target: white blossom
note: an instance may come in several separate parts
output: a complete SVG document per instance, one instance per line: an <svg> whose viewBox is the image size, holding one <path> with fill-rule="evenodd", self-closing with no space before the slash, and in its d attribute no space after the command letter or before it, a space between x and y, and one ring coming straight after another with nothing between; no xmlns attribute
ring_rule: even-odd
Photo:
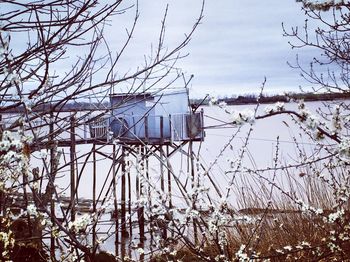
<svg viewBox="0 0 350 262"><path fill-rule="evenodd" d="M339 210L336 212L332 213L328 215L328 222L332 223L341 218L344 214L344 210L342 209L340 210Z"/></svg>
<svg viewBox="0 0 350 262"><path fill-rule="evenodd" d="M45 151L40 151L40 156L43 160L44 159L47 157L47 152Z"/></svg>
<svg viewBox="0 0 350 262"><path fill-rule="evenodd" d="M315 213L319 215L322 214L323 214L323 209L319 208L317 209L316 209Z"/></svg>
<svg viewBox="0 0 350 262"><path fill-rule="evenodd" d="M349 0L302 0L302 2L303 4L311 9L322 10L327 10L332 7L339 6L347 4L349 4Z"/></svg>
<svg viewBox="0 0 350 262"><path fill-rule="evenodd" d="M306 119L305 121L306 125L309 129L313 130L317 129L320 123L319 119L316 116L309 114Z"/></svg>
<svg viewBox="0 0 350 262"><path fill-rule="evenodd" d="M4 232L0 232L0 241L3 243L5 251L8 247L12 247L14 246L14 242L15 242L14 238L11 237L12 233L11 229L9 232L9 233Z"/></svg>
<svg viewBox="0 0 350 262"><path fill-rule="evenodd" d="M16 182L19 177L24 174L29 174L29 161L27 156L23 154L22 150L23 146L22 140L20 135L14 132L14 133L8 131L4 131L2 135L2 139L0 142L0 152L2 153L0 156L0 180L3 182L9 181Z"/></svg>
<svg viewBox="0 0 350 262"><path fill-rule="evenodd" d="M85 230L88 225L92 223L92 219L90 215L88 214L84 214L83 216L79 217L74 221L73 222L69 222L68 227L70 229L76 232L78 232L82 230Z"/></svg>
<svg viewBox="0 0 350 262"><path fill-rule="evenodd" d="M244 123L248 123L252 124L255 122L255 118L254 113L253 111L249 109L244 109L246 110L238 111L234 111L231 113L231 117L232 123L236 124L237 125L243 125Z"/></svg>
<svg viewBox="0 0 350 262"><path fill-rule="evenodd" d="M249 261L249 257L248 256L244 251L246 247L246 245L241 245L239 250L235 253L236 257L238 260L239 261Z"/></svg>
<svg viewBox="0 0 350 262"><path fill-rule="evenodd" d="M336 133L341 130L343 126L342 125L342 118L340 114L340 106L338 105L336 105L333 110L332 120L331 121L329 129L333 132ZM347 121L346 118L345 121Z"/></svg>
<svg viewBox="0 0 350 262"><path fill-rule="evenodd" d="M340 158L346 161L349 161L350 159L350 138L346 137L343 137L340 142L338 146L338 151Z"/></svg>
<svg viewBox="0 0 350 262"><path fill-rule="evenodd" d="M300 207L303 213L305 213L310 212L314 214L319 215L323 214L323 209L320 208L316 208L307 204L302 201L304 200L298 199L294 201L300 206Z"/></svg>
<svg viewBox="0 0 350 262"><path fill-rule="evenodd" d="M224 101L220 101L218 105L220 106L218 107L225 108L227 105L228 104Z"/></svg>
<svg viewBox="0 0 350 262"><path fill-rule="evenodd" d="M298 107L299 111L298 112L299 114L302 118L302 120L305 124L307 128L314 131L319 127L321 123L318 117L312 114L311 113L305 106L304 102L303 101L299 101Z"/></svg>
<svg viewBox="0 0 350 262"><path fill-rule="evenodd" d="M291 251L292 249L292 247L290 246L286 246L282 248L286 250L288 251Z"/></svg>
<svg viewBox="0 0 350 262"><path fill-rule="evenodd" d="M303 241L301 242L301 246L310 247L311 247L311 244L309 242Z"/></svg>
<svg viewBox="0 0 350 262"><path fill-rule="evenodd" d="M195 218L199 217L199 212L197 210L193 209L190 207L188 207L185 212L186 219L187 218Z"/></svg>
<svg viewBox="0 0 350 262"><path fill-rule="evenodd" d="M9 150L11 146L11 143L10 142L6 140L2 140L1 142L0 140L0 151L5 151L5 152Z"/></svg>
<svg viewBox="0 0 350 262"><path fill-rule="evenodd" d="M143 248L138 248L137 250L139 254L144 254L145 252Z"/></svg>
<svg viewBox="0 0 350 262"><path fill-rule="evenodd" d="M36 206L33 204L31 204L27 206L27 211L28 215L31 215L36 217L37 215L38 217L38 214Z"/></svg>
<svg viewBox="0 0 350 262"><path fill-rule="evenodd" d="M284 103L282 102L278 102L273 105L267 105L264 110L266 112L264 113L271 114L269 113L279 112L284 110Z"/></svg>

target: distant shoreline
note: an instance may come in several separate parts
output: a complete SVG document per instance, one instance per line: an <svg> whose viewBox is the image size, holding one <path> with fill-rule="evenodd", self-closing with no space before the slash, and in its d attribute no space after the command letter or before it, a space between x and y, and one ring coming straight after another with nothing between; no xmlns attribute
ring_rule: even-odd
<svg viewBox="0 0 350 262"><path fill-rule="evenodd" d="M342 99L350 99L350 93L325 93L317 94L309 92L307 93L291 93L284 95L270 95L266 96L264 95L259 97L258 95L242 95L235 97L229 97L218 99L218 102L224 102L228 105L236 105L253 104L257 104L258 102L263 104L267 104L279 102L289 102L295 100L304 100L305 102L320 101L332 101ZM205 99L190 99L191 105L195 106L208 105L211 99L207 98Z"/></svg>
<svg viewBox="0 0 350 262"><path fill-rule="evenodd" d="M320 101L331 101L343 99L350 99L350 93L327 93L317 94L309 92L310 93L289 93L285 95L267 95L259 96L255 94L241 95L234 97L225 97L217 100L219 103L224 102L228 105L238 105L257 104L258 102L262 104L270 104L278 102L289 102L295 100L304 100L305 102ZM35 112L66 112L89 111L98 111L109 110L110 106L109 102L100 103L76 102L60 105L62 104L48 103L43 103L31 109ZM210 101L209 96L202 99L190 99L190 105L194 108L201 106L209 105ZM25 112L23 105L21 105L14 108L5 109L0 107L0 114L17 113L21 113Z"/></svg>

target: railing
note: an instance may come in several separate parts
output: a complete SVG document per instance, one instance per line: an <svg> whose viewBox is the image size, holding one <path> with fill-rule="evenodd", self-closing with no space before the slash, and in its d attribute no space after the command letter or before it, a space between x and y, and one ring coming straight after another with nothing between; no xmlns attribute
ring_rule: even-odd
<svg viewBox="0 0 350 262"><path fill-rule="evenodd" d="M110 130L112 132L114 137L122 140L125 142L129 141L132 142L146 142L158 144L161 144L165 142L175 141L198 140L204 140L203 123L203 112L194 113L176 114L166 116L156 115L132 115L122 114L105 118L101 118L94 121L90 124L90 133L92 138L106 138Z"/></svg>
<svg viewBox="0 0 350 262"><path fill-rule="evenodd" d="M108 133L109 129L109 118L98 118L90 123L89 126L90 132L90 136L93 138L100 138L102 139L107 138Z"/></svg>
<svg viewBox="0 0 350 262"><path fill-rule="evenodd" d="M204 140L204 133L203 128L204 124L203 113L202 111L197 113L180 114L176 114L171 116L171 128L172 140L175 141L198 140Z"/></svg>

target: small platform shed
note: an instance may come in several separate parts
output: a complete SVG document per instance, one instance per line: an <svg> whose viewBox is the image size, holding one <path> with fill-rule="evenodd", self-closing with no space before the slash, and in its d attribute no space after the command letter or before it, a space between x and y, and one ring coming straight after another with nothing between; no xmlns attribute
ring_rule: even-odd
<svg viewBox="0 0 350 262"><path fill-rule="evenodd" d="M141 143L162 144L174 141L201 141L204 139L203 122L203 112L194 113L190 110L187 89L177 91L152 94L153 93L113 94L110 95L111 109L111 115L108 119L109 130L114 137L126 143Z"/></svg>

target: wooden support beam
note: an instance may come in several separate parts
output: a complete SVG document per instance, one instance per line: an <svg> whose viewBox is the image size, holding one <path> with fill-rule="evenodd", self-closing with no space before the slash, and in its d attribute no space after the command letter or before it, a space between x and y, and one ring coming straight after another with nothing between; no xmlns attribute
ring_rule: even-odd
<svg viewBox="0 0 350 262"><path fill-rule="evenodd" d="M50 212L52 227L54 227L56 219L55 218L55 203L53 197L54 184L56 163L55 156L54 147L50 147L50 172L48 191L50 199ZM54 121L53 112L50 113L49 135L49 140L52 144L54 140ZM53 261L57 260L55 258L55 238L51 232L50 241L50 257Z"/></svg>
<svg viewBox="0 0 350 262"><path fill-rule="evenodd" d="M126 150L123 146L122 151L122 161L121 165L122 165L121 184L121 230L122 238L124 238L128 236L128 234L126 228Z"/></svg>
<svg viewBox="0 0 350 262"><path fill-rule="evenodd" d="M93 175L92 192L93 190L92 201L93 213L96 214L96 204L97 206L96 197L96 178L97 174L96 169L97 171L96 160L97 162L96 155L96 146L94 143L92 148L93 160ZM92 238L93 250L93 254L95 254L97 246L96 243L97 243L96 238L96 223L93 224L92 233Z"/></svg>
<svg viewBox="0 0 350 262"><path fill-rule="evenodd" d="M132 209L131 205L132 199L132 192L131 179L131 175L129 169L127 175L128 183L128 206L129 222L129 233L130 239L132 236Z"/></svg>
<svg viewBox="0 0 350 262"><path fill-rule="evenodd" d="M138 199L144 197L144 190L143 186L140 181L139 176L140 176L144 175L140 173L141 172L144 172L145 168L145 161L144 157L145 153L145 149L144 146L140 146L139 148L141 156L141 169L140 171L137 175L137 179L136 184L137 182ZM138 206L137 209L138 221L139 227L140 241L140 245L143 246L146 238L145 237L145 228L144 219L145 221L144 214L144 207L142 206Z"/></svg>
<svg viewBox="0 0 350 262"><path fill-rule="evenodd" d="M190 168L191 182L191 186L192 190L196 187L195 180L195 173L193 147L193 143L191 140L189 143L189 154L188 152L190 163ZM197 221L194 217L193 220L193 225L194 239L196 246L198 243L198 234L197 225ZM192 209L195 210L196 210L196 199L192 199Z"/></svg>
<svg viewBox="0 0 350 262"><path fill-rule="evenodd" d="M113 185L114 205L114 212L113 216L115 221L115 255L118 256L119 256L119 230L118 211L117 194L117 190L116 171L116 166L115 168L116 162L116 147L117 146L113 145L113 159L112 168L113 176L112 181Z"/></svg>
<svg viewBox="0 0 350 262"><path fill-rule="evenodd" d="M172 208L172 196L171 179L171 173L170 162L168 161L169 155L169 146L166 146L166 151L167 159L166 164L167 162L167 172L168 178L167 176L168 187L169 203L169 208Z"/></svg>
<svg viewBox="0 0 350 262"><path fill-rule="evenodd" d="M161 146L159 147L160 161L160 172L161 178L160 176L161 192L162 194L166 194L165 190L164 177L164 165L166 165L166 163L164 160L164 155L163 146ZM166 226L162 225L163 228L161 229L162 231L162 238L165 239L167 238L167 231ZM166 205L165 201L162 200L162 205Z"/></svg>
<svg viewBox="0 0 350 262"><path fill-rule="evenodd" d="M76 150L75 145L76 147L75 140L75 118L73 114L70 119L70 138L71 142L70 149L70 189L71 207L71 221L73 222L75 219L75 200L76 192L77 188L76 190L75 178L75 152Z"/></svg>

